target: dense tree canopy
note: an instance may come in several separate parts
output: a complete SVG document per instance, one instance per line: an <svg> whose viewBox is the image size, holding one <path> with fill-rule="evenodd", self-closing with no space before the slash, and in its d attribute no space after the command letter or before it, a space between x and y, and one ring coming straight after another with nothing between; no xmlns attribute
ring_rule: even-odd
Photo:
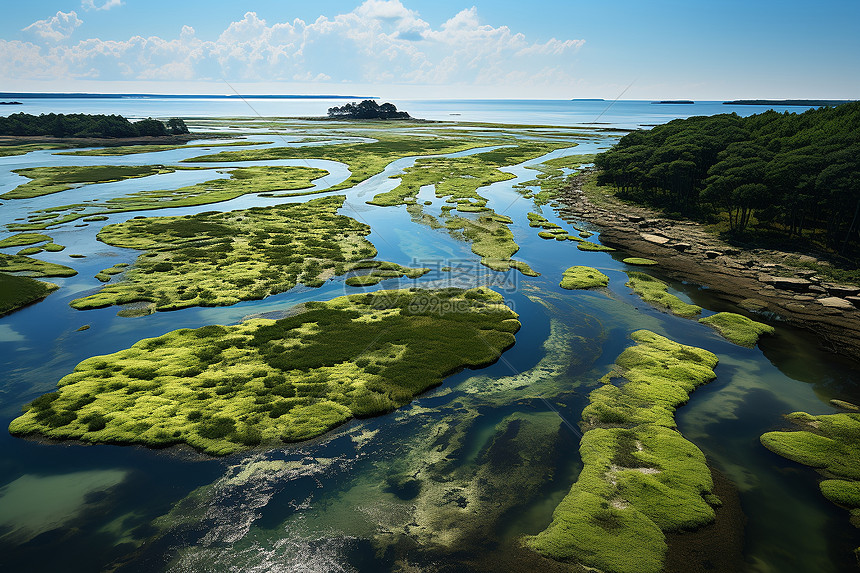
<svg viewBox="0 0 860 573"><path fill-rule="evenodd" d="M600 170L599 183L616 184L622 197L649 204L688 216L720 215L727 219L733 232L765 227L793 236L803 236L804 231L815 231L828 246L844 252L847 246L860 247L860 101L847 104L810 110L800 114L769 111L743 118L730 114L675 120L648 131L637 131L624 136L615 147L597 157L596 164Z"/></svg>
<svg viewBox="0 0 860 573"><path fill-rule="evenodd" d="M115 138L131 138L143 136L161 136L185 134L189 132L183 120L178 118L172 118L165 124L161 121L150 118L132 123L127 119L119 115L59 114L42 114L38 116L22 113L18 113L5 117L0 117L0 135L27 136L82 137Z"/></svg>
<svg viewBox="0 0 860 573"><path fill-rule="evenodd" d="M380 105L372 100L365 100L359 103L348 103L340 107L333 107L328 109L328 116L332 118L357 119L409 119L410 115L406 112L402 111L398 111L395 105L390 103L384 103Z"/></svg>

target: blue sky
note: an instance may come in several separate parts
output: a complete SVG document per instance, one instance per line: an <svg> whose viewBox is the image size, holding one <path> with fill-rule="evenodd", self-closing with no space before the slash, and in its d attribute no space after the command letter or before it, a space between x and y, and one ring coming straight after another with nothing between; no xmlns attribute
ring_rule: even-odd
<svg viewBox="0 0 860 573"><path fill-rule="evenodd" d="M31 0L6 3L0 26L0 91L67 91L229 93L228 83L243 93L336 93L400 98L444 97L449 98L519 97L540 99L588 97L616 98L626 87L625 99L860 98L860 0L810 2L758 0L737 1L621 0L503 2L438 0L295 1L289 0L212 1L142 0Z"/></svg>

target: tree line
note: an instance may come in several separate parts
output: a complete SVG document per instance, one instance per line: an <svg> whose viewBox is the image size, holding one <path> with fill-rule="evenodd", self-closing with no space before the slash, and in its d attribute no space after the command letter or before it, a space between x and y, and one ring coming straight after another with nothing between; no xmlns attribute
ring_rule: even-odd
<svg viewBox="0 0 860 573"><path fill-rule="evenodd" d="M61 114L42 114L38 116L24 113L16 113L5 117L0 117L0 135L25 136L50 136L60 138L86 137L105 138L131 138L145 136L162 136L188 134L189 130L181 118L172 118L165 122L150 118L133 122L119 115Z"/></svg>
<svg viewBox="0 0 860 573"><path fill-rule="evenodd" d="M404 111L398 111L395 105L390 103L384 103L380 105L372 100L365 100L359 103L348 103L339 107L333 107L328 109L328 117L338 119L410 119L410 115Z"/></svg>
<svg viewBox="0 0 860 573"><path fill-rule="evenodd" d="M615 147L597 157L598 183L616 185L620 197L651 205L686 217L728 220L730 233L739 234L762 231L793 237L815 236L827 246L842 253L860 247L860 101L835 106L811 109L799 114L770 111L746 117L729 114L675 120L647 131L637 131L624 136Z"/></svg>

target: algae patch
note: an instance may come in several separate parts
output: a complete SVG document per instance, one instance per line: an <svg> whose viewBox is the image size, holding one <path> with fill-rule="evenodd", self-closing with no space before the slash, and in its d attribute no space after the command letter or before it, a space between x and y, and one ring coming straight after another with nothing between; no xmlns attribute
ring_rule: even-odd
<svg viewBox="0 0 860 573"><path fill-rule="evenodd" d="M608 277L596 269L585 266L574 266L565 270L559 286L568 290L598 288L607 286L609 281Z"/></svg>
<svg viewBox="0 0 860 573"><path fill-rule="evenodd" d="M121 280L109 284L96 294L74 300L69 304L76 309L89 309L129 303L150 303L158 312L196 306L226 306L245 300L254 300L289 290L300 283L310 287L320 287L328 276L340 275L369 262L364 260L376 255L376 248L363 237L370 233L369 226L337 213L345 200L344 196L331 196L300 203L219 213L209 212L180 217L159 217L135 219L103 228L98 235L99 240L114 246L146 250L130 268L115 267L101 271L96 277L106 282L110 276L126 270ZM399 268L404 273L412 273L415 269Z"/></svg>
<svg viewBox="0 0 860 573"><path fill-rule="evenodd" d="M324 303L306 303L306 312L276 321L257 319L234 326L212 326L174 331L157 338L142 340L126 350L85 360L58 383L58 390L35 399L8 427L14 435L40 434L54 439L78 439L91 442L161 446L185 443L212 455L226 454L263 443L306 440L322 434L353 417L373 416L396 409L460 368L488 365L513 343L520 324L515 313L506 307L502 296L486 288L466 290L398 290L346 296Z"/></svg>
<svg viewBox="0 0 860 573"><path fill-rule="evenodd" d="M643 300L656 306L667 310L673 314L686 318L691 318L700 313L702 309L696 305L686 303L676 296L668 293L668 286L665 282L644 273L632 271L626 273L629 278L627 285Z"/></svg>
<svg viewBox="0 0 860 573"><path fill-rule="evenodd" d="M721 312L705 318L699 319L700 323L710 326L731 342L743 346L751 348L755 346L761 336L767 334L773 334L775 331L774 327L753 320L738 314L729 312Z"/></svg>
<svg viewBox="0 0 860 573"><path fill-rule="evenodd" d="M583 410L581 426L585 432L580 447L584 467L577 481L556 509L550 526L539 534L525 538L526 545L546 557L615 573L656 573L662 570L667 547L664 532L694 529L712 522L715 516L712 506L719 502L712 494L712 478L703 453L676 430L674 410L685 402L696 387L713 379L717 357L706 350L679 344L649 331L640 330L631 334L637 345L627 349L618 357L613 374L627 380L618 386L608 383L589 394L590 404Z"/></svg>
<svg viewBox="0 0 860 573"><path fill-rule="evenodd" d="M777 431L765 433L759 440L765 447L777 454L795 462L815 468L826 478L819 485L821 492L827 499L849 511L851 524L860 529L860 413L841 413L829 415L814 416L804 412L795 412L785 417L803 429L799 431ZM854 551L860 563L860 546Z"/></svg>

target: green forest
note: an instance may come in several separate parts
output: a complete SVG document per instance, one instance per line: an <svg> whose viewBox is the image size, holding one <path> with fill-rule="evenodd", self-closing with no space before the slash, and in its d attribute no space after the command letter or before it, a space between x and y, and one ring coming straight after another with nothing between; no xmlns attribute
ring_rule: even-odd
<svg viewBox="0 0 860 573"><path fill-rule="evenodd" d="M660 208L671 215L722 223L729 236L740 239L813 240L820 246L855 259L860 252L860 101L832 107L824 107L800 113L779 113L772 110L747 117L728 114L675 120L647 131L637 131L624 136L615 147L596 158L599 185L615 185L620 198Z"/></svg>
<svg viewBox="0 0 860 573"><path fill-rule="evenodd" d="M83 137L114 138L133 138L145 136L162 136L188 134L189 130L182 119L172 118L166 122L150 118L133 122L119 115L61 114L46 114L34 115L23 113L16 113L6 117L0 117L0 135L23 136L50 136L60 138Z"/></svg>

